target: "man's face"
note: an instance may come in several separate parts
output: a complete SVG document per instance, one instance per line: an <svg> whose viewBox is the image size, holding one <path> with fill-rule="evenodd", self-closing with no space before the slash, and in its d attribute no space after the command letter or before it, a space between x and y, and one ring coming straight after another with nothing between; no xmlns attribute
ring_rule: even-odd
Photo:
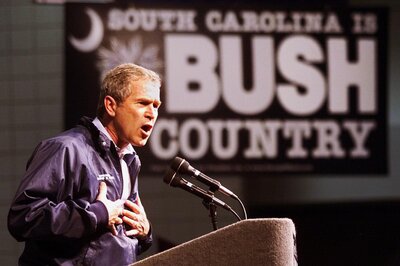
<svg viewBox="0 0 400 266"><path fill-rule="evenodd" d="M158 109L161 105L160 98L160 89L156 83L145 81L135 83L135 85L130 96L125 99L122 103L117 104L115 111L114 124L115 136L117 140L117 146L121 148L129 144L140 147L145 145L152 131L158 115Z"/></svg>

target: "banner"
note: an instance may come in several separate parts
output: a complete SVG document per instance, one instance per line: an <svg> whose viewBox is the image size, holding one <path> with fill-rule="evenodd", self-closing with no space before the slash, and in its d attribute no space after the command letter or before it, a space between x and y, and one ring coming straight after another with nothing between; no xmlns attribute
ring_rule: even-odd
<svg viewBox="0 0 400 266"><path fill-rule="evenodd" d="M74 126L81 115L95 116L100 81L106 71L121 63L130 62L145 66L161 74L163 81L162 92L162 105L157 124L147 146L138 150L142 161L142 174L162 174L175 155L184 158L197 168L207 173L224 174L239 174L249 176L271 174L387 174L387 10L383 8L271 8L263 4L255 6L225 5L193 2L172 5L152 4L129 5L113 4L66 4L66 103L66 126Z"/></svg>

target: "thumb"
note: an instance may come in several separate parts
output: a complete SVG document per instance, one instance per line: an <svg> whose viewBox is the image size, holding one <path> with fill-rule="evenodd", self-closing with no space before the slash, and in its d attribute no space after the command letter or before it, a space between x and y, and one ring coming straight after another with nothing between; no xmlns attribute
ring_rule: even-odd
<svg viewBox="0 0 400 266"><path fill-rule="evenodd" d="M139 207L143 209L143 205L142 205L140 197L138 195L136 202Z"/></svg>
<svg viewBox="0 0 400 266"><path fill-rule="evenodd" d="M143 213L145 216L146 214L144 208L141 201L140 197L138 195L137 200L137 204Z"/></svg>
<svg viewBox="0 0 400 266"><path fill-rule="evenodd" d="M107 199L106 194L107 196L107 186L105 182L100 182L99 186L98 197L97 195L97 200L101 200L99 201L105 200Z"/></svg>

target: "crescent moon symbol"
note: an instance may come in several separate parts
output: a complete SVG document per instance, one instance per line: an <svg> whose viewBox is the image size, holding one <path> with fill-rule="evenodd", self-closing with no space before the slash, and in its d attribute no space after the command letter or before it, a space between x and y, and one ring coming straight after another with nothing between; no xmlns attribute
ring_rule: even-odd
<svg viewBox="0 0 400 266"><path fill-rule="evenodd" d="M91 30L88 35L88 36L82 39L78 39L72 36L69 36L69 40L72 45L78 50L84 52L89 52L93 51L98 48L103 38L104 32L103 24L98 14L91 9L87 8L86 11L90 19L91 25Z"/></svg>

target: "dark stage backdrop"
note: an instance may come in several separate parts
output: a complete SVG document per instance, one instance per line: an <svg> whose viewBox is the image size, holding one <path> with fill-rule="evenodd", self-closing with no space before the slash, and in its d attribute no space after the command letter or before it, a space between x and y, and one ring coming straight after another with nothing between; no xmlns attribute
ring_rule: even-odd
<svg viewBox="0 0 400 266"><path fill-rule="evenodd" d="M387 21L387 10L383 8L357 8L341 7L319 8L310 6L274 8L261 4L216 4L200 2L161 4L66 4L65 68L66 94L65 100L66 128L73 127L81 115L94 116L96 107L100 81L105 72L120 63L129 62L139 64L159 72L163 77L162 98L163 103L158 123L147 147L139 151L143 164L142 174L159 174L165 172L165 165L176 156L185 158L202 171L212 174L242 174L248 177L269 174L383 174L387 173Z"/></svg>

